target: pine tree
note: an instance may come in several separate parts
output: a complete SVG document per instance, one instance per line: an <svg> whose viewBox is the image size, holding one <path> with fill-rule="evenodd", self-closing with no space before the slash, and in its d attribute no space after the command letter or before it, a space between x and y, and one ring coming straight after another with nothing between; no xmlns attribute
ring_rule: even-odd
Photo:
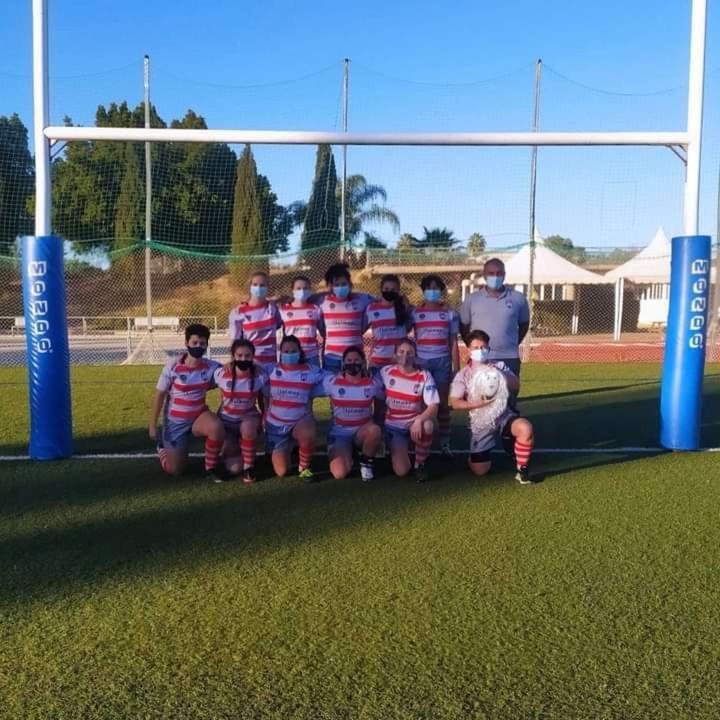
<svg viewBox="0 0 720 720"><path fill-rule="evenodd" d="M257 167L250 146L246 145L237 164L237 170L234 197L231 242L231 273L236 287L245 287L253 272L261 270L267 271L267 258L259 258L263 250L263 229L257 190L258 184Z"/></svg>
<svg viewBox="0 0 720 720"><path fill-rule="evenodd" d="M311 255L314 249L326 246L339 246L340 235L339 224L340 209L336 194L337 182L337 177L333 154L330 146L324 144L318 146L315 169L315 175L311 194L306 211L304 228L301 240L301 248L305 256Z"/></svg>
<svg viewBox="0 0 720 720"><path fill-rule="evenodd" d="M144 205L144 189L141 182L140 173L140 165L137 146L128 142L125 148L124 165L115 214L113 250L118 253L113 264L113 270L127 281L137 280L140 267L140 254L130 249L137 243L142 240L144 233L143 209Z"/></svg>

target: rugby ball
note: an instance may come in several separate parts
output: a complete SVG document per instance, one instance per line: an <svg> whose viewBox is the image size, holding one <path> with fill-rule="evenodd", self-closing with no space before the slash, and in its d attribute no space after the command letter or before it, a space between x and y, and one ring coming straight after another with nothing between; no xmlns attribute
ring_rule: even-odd
<svg viewBox="0 0 720 720"><path fill-rule="evenodd" d="M501 379L500 374L497 370L491 369L493 370L484 370L478 374L478 376L475 381L475 386L480 395L487 399L494 398L500 388L502 380Z"/></svg>

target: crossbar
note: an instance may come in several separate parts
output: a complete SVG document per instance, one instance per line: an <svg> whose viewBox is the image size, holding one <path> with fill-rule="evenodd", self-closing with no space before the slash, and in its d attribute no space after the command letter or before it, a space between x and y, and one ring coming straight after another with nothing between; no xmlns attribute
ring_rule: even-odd
<svg viewBox="0 0 720 720"><path fill-rule="evenodd" d="M686 146L689 140L688 132L524 132L488 133L478 132L456 133L352 133L308 131L234 130L229 129L125 128L62 126L47 126L44 132L46 137L54 141L91 140L142 142L213 142L237 144L354 145L417 146Z"/></svg>

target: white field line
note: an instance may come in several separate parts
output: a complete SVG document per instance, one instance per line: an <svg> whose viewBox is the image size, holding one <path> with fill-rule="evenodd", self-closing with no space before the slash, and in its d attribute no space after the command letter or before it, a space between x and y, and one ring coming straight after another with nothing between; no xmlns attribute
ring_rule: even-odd
<svg viewBox="0 0 720 720"><path fill-rule="evenodd" d="M621 454L668 454L669 450L659 447L640 447L631 446L627 447L607 448L535 448L532 454L561 455L604 454L610 455ZM158 457L155 452L135 452L133 453L90 453L73 455L71 459L76 460L125 460L150 459ZM0 455L0 462L27 461L31 459L29 455ZM720 447L710 447L688 452L713 453L720 453ZM190 457L197 458L205 457L203 453L190 453ZM315 456L327 456L325 451L315 452ZM455 450L457 455L465 454L468 450ZM493 454L504 454L504 450L493 450ZM439 451L433 451L433 454L439 454ZM259 457L265 454L259 451Z"/></svg>

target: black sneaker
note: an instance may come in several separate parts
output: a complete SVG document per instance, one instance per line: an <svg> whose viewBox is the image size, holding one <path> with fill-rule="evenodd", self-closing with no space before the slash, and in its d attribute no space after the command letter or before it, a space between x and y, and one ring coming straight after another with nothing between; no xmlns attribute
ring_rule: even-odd
<svg viewBox="0 0 720 720"><path fill-rule="evenodd" d="M243 471L242 476L242 480L243 484L254 484L257 480L254 467L248 467Z"/></svg>
<svg viewBox="0 0 720 720"><path fill-rule="evenodd" d="M428 476L424 464L420 464L415 466L414 471L415 478L417 483L423 483L428 480Z"/></svg>
<svg viewBox="0 0 720 720"><path fill-rule="evenodd" d="M223 483L227 478L225 472L218 466L212 469L206 470L205 476L206 480L210 481L214 483L219 484Z"/></svg>
<svg viewBox="0 0 720 720"><path fill-rule="evenodd" d="M528 466L523 466L518 469L516 473L515 478L519 483L524 485L534 483L530 476Z"/></svg>

